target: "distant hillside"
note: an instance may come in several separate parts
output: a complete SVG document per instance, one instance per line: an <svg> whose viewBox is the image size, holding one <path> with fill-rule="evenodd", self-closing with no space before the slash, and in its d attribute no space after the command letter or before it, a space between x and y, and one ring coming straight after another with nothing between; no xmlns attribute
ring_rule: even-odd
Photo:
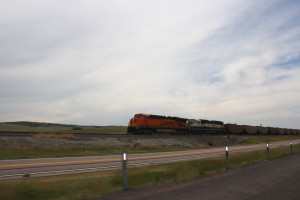
<svg viewBox="0 0 300 200"><path fill-rule="evenodd" d="M19 122L6 122L0 123L0 132L19 132L40 133L86 133L107 134L121 134L126 133L127 127L125 126L82 126L78 125L62 124L55 123L37 122L21 121L17 121Z"/></svg>
<svg viewBox="0 0 300 200"><path fill-rule="evenodd" d="M54 127L52 126L61 127L75 127L73 126L78 127L91 127L98 128L103 126L82 126L67 124L52 123L42 122L38 122L22 121L18 121L16 122L4 122L7 124L19 125L31 127Z"/></svg>

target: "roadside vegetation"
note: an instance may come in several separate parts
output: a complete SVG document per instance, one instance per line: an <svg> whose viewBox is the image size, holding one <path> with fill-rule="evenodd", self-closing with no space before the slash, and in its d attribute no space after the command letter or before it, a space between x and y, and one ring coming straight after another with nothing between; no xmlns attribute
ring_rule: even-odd
<svg viewBox="0 0 300 200"><path fill-rule="evenodd" d="M121 171L111 171L109 172L105 172L89 173L42 178L28 179L19 180L7 182L0 182L0 199L22 199L20 200L50 199L66 200L69 199L89 199L117 192L122 191L122 178ZM210 158L212 159L199 160L152 166L136 168L131 168L128 170L129 178L129 189L135 189L164 184L189 180L197 178L218 172L224 171L225 167L224 158ZM239 153L241 154L230 155L230 169L246 166L265 161L266 159L266 151L253 151L255 152ZM276 159L281 157L290 155L290 149L289 147L270 149L270 159ZM300 153L300 145L295 145L293 149L294 153Z"/></svg>
<svg viewBox="0 0 300 200"><path fill-rule="evenodd" d="M248 137L240 143L243 144L254 144L265 143L269 143L283 141L295 140L300 139L300 135L276 135L278 136L270 135L266 135L262 136L254 136Z"/></svg>
<svg viewBox="0 0 300 200"><path fill-rule="evenodd" d="M84 144L79 143L83 139L75 138L74 134L70 133L63 133L59 134L51 133L35 133L31 135L35 140L36 143L46 140L49 142L46 147L42 145L32 146L28 145L24 146L22 142L19 142L19 139L13 140L9 140L5 143L18 143L18 145L9 146L4 148L0 146L0 159L36 158L78 156L88 156L121 154L126 146L127 153L145 153L158 152L175 151L190 150L208 148L224 147L225 143L230 142L230 140L232 144L228 146L239 145L243 145L265 143L269 143L281 141L287 141L298 139L300 139L300 136L265 136L261 137L257 136L230 136L230 138L224 139L224 136L218 136L207 138L208 143L203 143L201 147L196 146L162 145L155 146L155 140L153 140L151 146L144 146L140 141L138 146L134 145L126 145L126 141L124 146L120 145L116 146L108 146L99 144L95 146L89 146L88 143ZM74 145L74 147L66 147L66 142L79 142L78 145ZM216 140L224 140L217 145L212 145ZM54 144L61 144L54 147L54 145L51 146L52 142Z"/></svg>
<svg viewBox="0 0 300 200"><path fill-rule="evenodd" d="M69 148L47 149L20 149L0 148L0 160L7 159L17 159L24 158L22 159L31 158L37 158L58 157L87 156L104 155L108 155L121 154L125 148L121 147L80 147L78 148ZM164 147L142 147L144 148L127 147L126 150L129 153L138 153L159 152L176 151L189 150L200 149L193 147L171 146L166 146Z"/></svg>

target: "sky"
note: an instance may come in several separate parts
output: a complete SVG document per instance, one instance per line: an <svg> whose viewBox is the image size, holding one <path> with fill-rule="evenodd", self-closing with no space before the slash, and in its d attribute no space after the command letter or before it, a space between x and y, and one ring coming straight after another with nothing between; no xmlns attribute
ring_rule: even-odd
<svg viewBox="0 0 300 200"><path fill-rule="evenodd" d="M86 1L72 0L0 0L0 121L29 121L91 125L127 125L131 117L136 113L144 113L200 119L222 120L226 123L231 123L289 128L300 128L300 0L215 0L211 1L199 0L90 0Z"/></svg>

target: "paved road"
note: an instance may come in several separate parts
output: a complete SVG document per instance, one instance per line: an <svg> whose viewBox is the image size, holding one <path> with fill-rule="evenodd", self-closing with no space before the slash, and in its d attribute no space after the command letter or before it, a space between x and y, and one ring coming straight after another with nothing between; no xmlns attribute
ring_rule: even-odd
<svg viewBox="0 0 300 200"><path fill-rule="evenodd" d="M33 159L4 160L0 160L0 180L9 180L21 178L44 176L57 175L75 173L86 171L99 171L121 169L121 155L111 155L109 156L97 156L77 157L55 158ZM132 154L128 154L128 166L133 167L156 164L176 162L186 160L200 159L220 156L224 156L224 148L213 148L209 149L193 150L186 151L168 152L154 153ZM258 144L254 145L236 146L229 148L230 154L265 149L265 144ZM282 146L289 146L289 141L282 142L270 143L270 149ZM300 143L300 140L294 140L294 144Z"/></svg>
<svg viewBox="0 0 300 200"><path fill-rule="evenodd" d="M205 200L286 200L300 200L300 155L294 155L283 158L248 167L228 171L208 177L195 180L188 182L168 185L141 190L130 190L113 195L98 200L115 200L119 199L126 200Z"/></svg>

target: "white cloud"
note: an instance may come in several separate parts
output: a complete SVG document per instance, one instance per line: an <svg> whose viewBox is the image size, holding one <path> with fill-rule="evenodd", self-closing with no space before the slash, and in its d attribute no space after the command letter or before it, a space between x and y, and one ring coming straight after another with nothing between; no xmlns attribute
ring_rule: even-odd
<svg viewBox="0 0 300 200"><path fill-rule="evenodd" d="M280 125L300 128L296 122L300 117L296 112L299 106L300 97L297 92L300 88L298 77L300 64L299 41L299 4L292 1L239 1L235 0L214 2L198 1L107 1L42 1L23 1L0 2L0 46L0 99L1 121L31 120L87 124L126 124L132 115L139 112L197 118L210 118L232 122L254 124L261 123L273 126Z"/></svg>

